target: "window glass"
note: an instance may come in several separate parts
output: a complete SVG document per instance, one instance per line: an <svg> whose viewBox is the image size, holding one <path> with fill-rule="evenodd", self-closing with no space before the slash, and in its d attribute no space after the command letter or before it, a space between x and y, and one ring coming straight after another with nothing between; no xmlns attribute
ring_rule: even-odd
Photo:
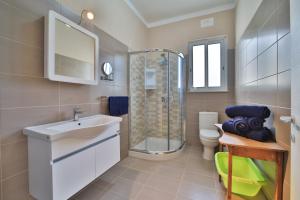
<svg viewBox="0 0 300 200"><path fill-rule="evenodd" d="M192 52L193 56L193 87L205 87L205 45L196 45L198 46L193 46Z"/></svg>
<svg viewBox="0 0 300 200"><path fill-rule="evenodd" d="M208 87L220 87L221 85L221 44L219 43L215 43L217 44L209 44L208 47Z"/></svg>

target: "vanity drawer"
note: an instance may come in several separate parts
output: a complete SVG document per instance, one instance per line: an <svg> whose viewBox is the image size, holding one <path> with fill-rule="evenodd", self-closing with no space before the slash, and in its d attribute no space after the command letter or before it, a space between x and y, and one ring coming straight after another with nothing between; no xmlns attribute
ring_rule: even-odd
<svg viewBox="0 0 300 200"><path fill-rule="evenodd" d="M53 200L64 200L70 197L87 185L95 179L95 148L90 148L75 154L65 159L53 163L52 173L53 181Z"/></svg>
<svg viewBox="0 0 300 200"><path fill-rule="evenodd" d="M100 145L95 146L96 156L96 177L100 176L101 175L110 168L118 162L120 161L120 137L119 135L115 135L117 136L111 138L108 140L104 142L99 144Z"/></svg>

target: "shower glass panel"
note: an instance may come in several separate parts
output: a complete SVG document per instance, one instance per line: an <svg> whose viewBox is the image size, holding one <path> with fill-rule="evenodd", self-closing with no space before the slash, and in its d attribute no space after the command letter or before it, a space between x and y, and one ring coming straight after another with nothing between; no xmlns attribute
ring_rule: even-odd
<svg viewBox="0 0 300 200"><path fill-rule="evenodd" d="M184 115L183 111L185 92L185 75L183 65L183 57L173 52L166 50L155 50L144 52L136 52L130 53L129 81L130 87L130 118L129 122L130 130L130 150L148 153L154 153L175 151L181 148L184 142Z"/></svg>

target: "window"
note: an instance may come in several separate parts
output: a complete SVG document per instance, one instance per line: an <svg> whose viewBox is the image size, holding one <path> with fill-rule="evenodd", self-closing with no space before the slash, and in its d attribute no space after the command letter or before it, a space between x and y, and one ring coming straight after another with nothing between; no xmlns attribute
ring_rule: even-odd
<svg viewBox="0 0 300 200"><path fill-rule="evenodd" d="M227 67L226 42L226 37L219 37L217 38L212 38L195 41L189 43L189 92L223 92L227 91Z"/></svg>

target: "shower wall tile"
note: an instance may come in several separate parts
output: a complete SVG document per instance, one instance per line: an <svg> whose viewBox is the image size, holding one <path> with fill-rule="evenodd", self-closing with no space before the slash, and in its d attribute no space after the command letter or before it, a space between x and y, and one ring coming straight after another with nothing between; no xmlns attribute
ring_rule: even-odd
<svg viewBox="0 0 300 200"><path fill-rule="evenodd" d="M63 83L50 81L44 77L44 18L50 9L69 17L71 16L70 20L76 21L79 17L67 9L62 6L55 0L0 0L0 22L1 26L0 33L0 106L0 172L0 200L32 199L29 195L28 183L27 142L27 138L23 135L22 131L24 127L37 125L71 119L73 114L73 108L77 106L86 111L80 116L85 116L103 113L107 114L107 102L103 103L100 97L105 96L127 96L128 85L127 84L127 58L128 48L124 45L106 33L99 29L90 25L85 27L90 29L98 35L100 40L100 57L99 62L101 66L105 62L110 61L115 69L115 79L113 82L100 80L98 86L93 86ZM121 154L123 159L128 153L128 120L124 115L121 127Z"/></svg>
<svg viewBox="0 0 300 200"><path fill-rule="evenodd" d="M130 148L132 148L143 140L144 140L146 135L145 130L146 129L145 124L146 119L145 118L145 98L146 98L144 77L145 75L144 69L146 60L144 54L138 55L140 54L134 54L130 56L130 93L130 118L131 116L130 123Z"/></svg>

